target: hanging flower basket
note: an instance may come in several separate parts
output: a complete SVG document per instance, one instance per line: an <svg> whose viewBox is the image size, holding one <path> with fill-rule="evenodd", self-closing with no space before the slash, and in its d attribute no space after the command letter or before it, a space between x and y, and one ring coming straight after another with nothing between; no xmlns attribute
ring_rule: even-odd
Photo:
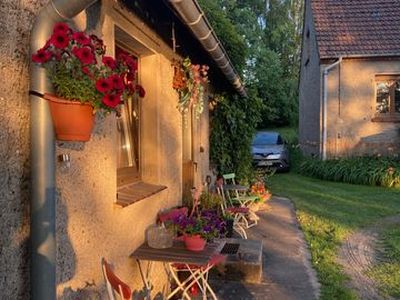
<svg viewBox="0 0 400 300"><path fill-rule="evenodd" d="M209 67L206 65L194 65L189 58L185 58L182 62L175 61L173 65L174 67L173 88L179 93L179 99L177 107L178 109L184 116L193 108L196 118L199 118L204 109L204 95L206 86L208 82L208 73Z"/></svg>
<svg viewBox="0 0 400 300"><path fill-rule="evenodd" d="M94 124L93 107L88 103L83 104L79 101L66 100L49 94L45 94L44 97L49 103L52 118L57 139L65 141L89 141Z"/></svg>

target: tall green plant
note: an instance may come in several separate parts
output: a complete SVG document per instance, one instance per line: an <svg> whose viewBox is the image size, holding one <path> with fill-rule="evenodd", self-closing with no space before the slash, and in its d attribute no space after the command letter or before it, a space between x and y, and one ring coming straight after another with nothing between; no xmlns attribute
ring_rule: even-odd
<svg viewBox="0 0 400 300"><path fill-rule="evenodd" d="M251 150L250 150L252 139L255 133L257 125L261 118L262 102L251 89L248 89L249 98L242 98L236 95L231 95L227 94L216 97L217 105L211 116L211 120L210 153L212 162L214 163L218 172L223 173L229 173L234 172L237 176L243 180L249 180L253 175Z"/></svg>
<svg viewBox="0 0 400 300"><path fill-rule="evenodd" d="M398 159L382 157L355 157L353 158L346 158L322 161L316 159L308 158L303 161L300 167L300 173L310 176L326 180L357 184L382 186L389 187L400 187L400 160Z"/></svg>

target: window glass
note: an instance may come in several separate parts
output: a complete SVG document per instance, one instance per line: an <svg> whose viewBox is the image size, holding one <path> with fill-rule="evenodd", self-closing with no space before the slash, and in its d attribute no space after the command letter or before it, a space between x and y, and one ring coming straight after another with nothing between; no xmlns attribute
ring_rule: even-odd
<svg viewBox="0 0 400 300"><path fill-rule="evenodd" d="M278 142L278 135L275 133L258 133L255 138L253 142L253 145L266 145L264 144L272 145L276 145Z"/></svg>
<svg viewBox="0 0 400 300"><path fill-rule="evenodd" d="M400 81L396 81L395 88L395 93L394 91L395 97L395 111L396 113L400 113Z"/></svg>
<svg viewBox="0 0 400 300"><path fill-rule="evenodd" d="M119 115L117 118L118 142L118 156L117 160L118 166L118 175L122 174L126 174L130 176L137 177L139 176L140 159L139 156L139 133L140 117L139 96L137 94L125 100L125 104L121 106L121 110ZM139 60L133 54L117 46L116 47L116 57L122 54L131 56L137 64ZM124 79L133 82L134 87L138 82L137 73L136 75ZM119 171L123 170L123 172Z"/></svg>
<svg viewBox="0 0 400 300"><path fill-rule="evenodd" d="M377 95L376 112L379 113L388 113L389 111L389 91L390 83L388 82L378 82L377 85Z"/></svg>

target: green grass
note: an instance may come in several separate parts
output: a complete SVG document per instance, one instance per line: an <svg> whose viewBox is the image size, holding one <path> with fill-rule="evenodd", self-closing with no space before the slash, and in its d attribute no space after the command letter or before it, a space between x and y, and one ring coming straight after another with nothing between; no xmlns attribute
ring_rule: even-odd
<svg viewBox="0 0 400 300"><path fill-rule="evenodd" d="M400 228L397 226L393 226L384 231L383 237L384 255L383 253L384 260L372 269L369 273L379 284L382 292L398 299L400 298Z"/></svg>
<svg viewBox="0 0 400 300"><path fill-rule="evenodd" d="M278 174L270 178L268 184L274 194L285 196L291 199L295 204L299 220L311 250L312 262L317 271L321 287L321 299L357 299L356 294L345 286L347 278L339 265L335 262L338 249L342 241L353 231L373 223L382 218L391 215L400 214L400 191L386 188L355 185L323 181L291 173L286 174ZM396 271L400 272L400 268Z"/></svg>

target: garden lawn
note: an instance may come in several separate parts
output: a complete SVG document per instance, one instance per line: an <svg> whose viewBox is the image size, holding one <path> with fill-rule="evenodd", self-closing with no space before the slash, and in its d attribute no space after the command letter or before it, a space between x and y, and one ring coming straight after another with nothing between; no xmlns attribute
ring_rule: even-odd
<svg viewBox="0 0 400 300"><path fill-rule="evenodd" d="M319 280L321 284L321 299L357 299L356 294L345 286L347 278L340 267L336 262L337 252L342 241L353 231L370 224L374 223L381 218L393 215L400 214L400 191L386 188L355 185L333 182L322 181L292 173L286 174L276 174L270 178L268 184L274 194L290 198L295 204L298 218L310 247L313 266L317 271ZM395 269L384 267L379 270L379 276L385 280L393 273L400 274L400 264L396 264ZM385 292L396 294L396 282L391 282L385 286ZM392 247L386 247L386 253L387 257L397 256L396 245ZM391 230L390 237L399 241L400 237L400 230ZM395 288L391 287L394 283Z"/></svg>

